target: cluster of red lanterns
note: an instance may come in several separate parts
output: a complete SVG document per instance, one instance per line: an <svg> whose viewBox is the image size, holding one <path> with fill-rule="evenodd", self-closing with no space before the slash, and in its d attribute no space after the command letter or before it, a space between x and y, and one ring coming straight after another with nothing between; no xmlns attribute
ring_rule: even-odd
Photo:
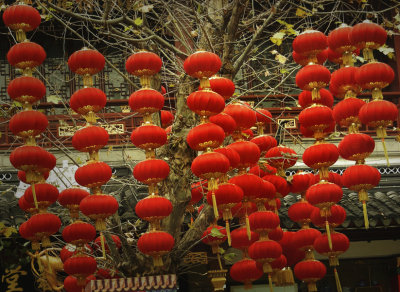
<svg viewBox="0 0 400 292"><path fill-rule="evenodd" d="M146 160L142 161L135 165L133 175L136 180L144 184L148 185L149 195L136 204L135 211L139 218L149 222L149 230L140 236L137 244L139 250L143 253L152 257L155 266L163 266L162 256L168 253L174 246L174 238L168 233L161 230L161 220L169 216L172 211L172 205L170 201L159 194L158 184L167 178L170 170L168 163L155 157L155 150L167 143L167 134L164 129L154 124L152 118L152 114L158 113L164 106L164 96L159 92L150 88L151 78L161 70L162 65L162 61L159 56L151 52L141 51L130 56L126 62L126 69L132 75L140 77L140 81L142 88L131 95L129 99L129 105L133 111L143 115L144 119L144 123L133 131L131 137L132 143L137 147L144 150L146 154ZM172 123L173 117L165 118L162 110L161 115L161 120L165 127Z"/></svg>

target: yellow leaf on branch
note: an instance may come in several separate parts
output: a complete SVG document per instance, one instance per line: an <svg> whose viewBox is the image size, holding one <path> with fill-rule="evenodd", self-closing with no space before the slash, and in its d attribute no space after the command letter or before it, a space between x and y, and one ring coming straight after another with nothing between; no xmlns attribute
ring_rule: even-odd
<svg viewBox="0 0 400 292"><path fill-rule="evenodd" d="M278 46L280 46L282 43L283 38L285 35L286 34L282 32L278 32L276 33L270 38L271 42L272 42Z"/></svg>
<svg viewBox="0 0 400 292"><path fill-rule="evenodd" d="M311 16L313 14L311 13L306 11L306 8L300 7L298 7L296 11L296 16L301 17Z"/></svg>

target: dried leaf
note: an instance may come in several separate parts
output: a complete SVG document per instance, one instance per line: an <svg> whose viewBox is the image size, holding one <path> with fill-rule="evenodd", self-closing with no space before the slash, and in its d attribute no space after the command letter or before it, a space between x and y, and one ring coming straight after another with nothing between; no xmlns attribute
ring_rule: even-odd
<svg viewBox="0 0 400 292"><path fill-rule="evenodd" d="M279 63L284 64L285 64L287 60L288 59L284 56L278 53L277 55L276 53L275 60L277 60Z"/></svg>
<svg viewBox="0 0 400 292"><path fill-rule="evenodd" d="M58 103L62 101L62 100L59 96L55 95L50 95L46 97L47 101L47 102L56 103Z"/></svg>
<svg viewBox="0 0 400 292"><path fill-rule="evenodd" d="M134 24L137 26L141 26L143 23L143 22L142 18L139 17L134 20Z"/></svg>
<svg viewBox="0 0 400 292"><path fill-rule="evenodd" d="M272 42L278 46L280 46L282 44L282 40L285 35L286 34L282 32L278 32L276 33L270 38L271 42Z"/></svg>
<svg viewBox="0 0 400 292"><path fill-rule="evenodd" d="M307 9L303 7L298 7L296 11L296 16L300 17L304 18L302 17L310 16L313 14L306 11Z"/></svg>
<svg viewBox="0 0 400 292"><path fill-rule="evenodd" d="M155 6L151 5L145 5L141 7L140 10L141 12L145 13L150 12L153 8Z"/></svg>

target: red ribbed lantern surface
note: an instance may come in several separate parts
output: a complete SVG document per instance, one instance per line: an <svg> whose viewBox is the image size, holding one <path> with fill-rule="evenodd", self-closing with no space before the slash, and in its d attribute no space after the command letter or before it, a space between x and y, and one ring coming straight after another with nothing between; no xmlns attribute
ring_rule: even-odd
<svg viewBox="0 0 400 292"><path fill-rule="evenodd" d="M11 47L7 54L7 59L10 64L15 67L23 70L27 69L31 69L38 66L42 64L46 57L46 54L42 46L32 42L28 42L18 43Z"/></svg>
<svg viewBox="0 0 400 292"><path fill-rule="evenodd" d="M327 256L329 259L330 266L338 266L339 264L337 257L347 251L350 245L349 240L347 236L341 233L337 232L331 232L330 236L332 244L331 248L330 248L327 234L323 234L323 235L315 239L314 243L314 247L316 251L322 255Z"/></svg>
<svg viewBox="0 0 400 292"><path fill-rule="evenodd" d="M62 191L59 195L58 200L61 205L66 208L70 210L70 216L73 218L78 218L79 216L79 205L82 200L86 197L90 195L90 193L82 189L76 188L70 188Z"/></svg>
<svg viewBox="0 0 400 292"><path fill-rule="evenodd" d="M343 127L349 128L349 130L356 130L361 123L358 116L359 112L361 108L365 103L365 101L354 97L350 97L343 100L336 104L333 110L333 116L337 124Z"/></svg>
<svg viewBox="0 0 400 292"><path fill-rule="evenodd" d="M104 92L99 89L91 87L87 87L78 90L74 92L70 99L70 107L77 113L82 115L86 115L91 112L95 113L103 109L106 104L106 100L107 98Z"/></svg>
<svg viewBox="0 0 400 292"><path fill-rule="evenodd" d="M306 198L309 203L314 206L319 208L321 210L321 214L329 215L331 206L339 202L343 196L343 192L341 188L336 184L324 181L322 181L313 185L307 190L306 194Z"/></svg>
<svg viewBox="0 0 400 292"><path fill-rule="evenodd" d="M160 71L162 66L162 61L159 56L154 53L145 51L142 51L135 53L128 58L125 64L126 70L131 74L135 76L154 75Z"/></svg>
<svg viewBox="0 0 400 292"><path fill-rule="evenodd" d="M324 277L326 273L326 268L324 264L316 260L304 260L304 261L297 263L294 269L295 276L299 279L307 283L308 287L308 291L317 291L317 288L315 282Z"/></svg>
<svg viewBox="0 0 400 292"><path fill-rule="evenodd" d="M187 74L193 77L201 79L204 78L209 78L217 73L221 67L222 63L219 57L215 54L210 52L202 51L198 51L188 57L184 62L184 69Z"/></svg>
<svg viewBox="0 0 400 292"><path fill-rule="evenodd" d="M138 202L135 207L135 211L138 217L142 219L147 221L152 222L163 219L169 216L172 211L172 203L166 198L156 195L150 195L143 199Z"/></svg>
<svg viewBox="0 0 400 292"><path fill-rule="evenodd" d="M329 85L330 80L331 76L330 71L326 67L316 64L308 65L299 70L296 76L296 84L300 89L305 90L312 91L312 99L315 100L321 99L320 98L319 90Z"/></svg>
<svg viewBox="0 0 400 292"><path fill-rule="evenodd" d="M360 49L363 49L364 59L369 60L373 60L372 49L376 49L380 47L385 44L387 37L387 33L384 28L379 25L366 20L362 23L356 24L352 29L350 35L350 39L353 45L354 45Z"/></svg>
<svg viewBox="0 0 400 292"><path fill-rule="evenodd" d="M312 100L312 95L311 91L305 90L304 90L299 94L298 99L299 105L304 109L310 106L314 103L320 104L329 107L329 108L333 106L333 102L334 100L332 95L331 92L324 88L320 88L320 98L315 100Z"/></svg>
<svg viewBox="0 0 400 292"><path fill-rule="evenodd" d="M297 161L297 153L292 149L288 147L284 146L280 145L282 146L278 146L274 147L267 151L265 155L269 164L274 167L281 171L291 167L294 166Z"/></svg>
<svg viewBox="0 0 400 292"><path fill-rule="evenodd" d="M28 223L27 227L29 228L34 236L42 241L42 247L48 247L51 245L49 237L50 236L58 231L61 226L61 222L58 216L50 213L42 213L34 215L28 219L27 223Z"/></svg>
<svg viewBox="0 0 400 292"><path fill-rule="evenodd" d="M173 247L175 243L174 239L169 233L160 231L154 231L152 232L148 232L141 235L137 243L137 246L140 252L149 256L153 257L154 265L157 266L162 266L163 264L161 257L169 252Z"/></svg>
<svg viewBox="0 0 400 292"><path fill-rule="evenodd" d="M335 98L336 97L341 99L346 97L356 97L360 93L361 89L360 85L356 77L360 69L357 67L343 67L333 72L331 76L330 87L331 92L335 94Z"/></svg>
<svg viewBox="0 0 400 292"><path fill-rule="evenodd" d="M72 54L71 55L68 60L68 65L71 71L77 74L82 75L93 75L103 70L105 63L105 59L103 55L99 52L92 49L84 48L77 51Z"/></svg>
<svg viewBox="0 0 400 292"><path fill-rule="evenodd" d="M151 124L145 124L132 131L131 138L132 143L137 147L146 150L150 149L154 149L163 146L167 141L167 135L164 129L155 125Z"/></svg>
<svg viewBox="0 0 400 292"><path fill-rule="evenodd" d="M161 118L160 116L161 122L162 129L163 128L165 128L171 125L173 125L172 124L174 120L174 116L170 111L162 110L160 112Z"/></svg>
<svg viewBox="0 0 400 292"><path fill-rule="evenodd" d="M314 139L322 139L325 135L324 131L330 128L331 124L334 123L333 115L331 109L323 105L313 105L301 111L299 115L299 121L301 126L314 133Z"/></svg>
<svg viewBox="0 0 400 292"><path fill-rule="evenodd" d="M107 131L102 127L98 126L89 125L82 128L75 132L74 136L72 138L72 144L75 149L82 152L94 152L99 150L107 144L109 139L109 135Z"/></svg>
<svg viewBox="0 0 400 292"><path fill-rule="evenodd" d="M206 152L196 157L193 161L191 167L192 172L198 177L205 179L217 178L228 172L230 166L228 158L224 155L220 153L214 152Z"/></svg>
<svg viewBox="0 0 400 292"><path fill-rule="evenodd" d="M356 133L352 134L349 134L344 137L338 146L339 153L341 157L347 160L352 160L357 162L361 162L367 157L374 151L375 143L372 137L366 134L360 133Z"/></svg>
<svg viewBox="0 0 400 292"><path fill-rule="evenodd" d="M234 104L230 104L225 108L224 112L229 115L232 116L236 123L236 130L241 131L251 128L256 122L256 113L250 108L244 105L237 103L232 103Z"/></svg>
<svg viewBox="0 0 400 292"><path fill-rule="evenodd" d="M326 143L319 143L311 146L307 148L304 152L302 157L305 164L311 168L319 170L320 176L322 178L328 178L328 168L333 165L337 161L339 157L339 153L338 149L334 144Z"/></svg>
<svg viewBox="0 0 400 292"><path fill-rule="evenodd" d="M58 189L54 186L50 184L44 183L38 183L34 185L36 198L37 203L40 210L46 209L48 207L52 204L55 203L59 195ZM28 203L33 204L34 202L34 198L32 190L32 186L31 186L26 189L24 193L24 197Z"/></svg>
<svg viewBox="0 0 400 292"><path fill-rule="evenodd" d="M193 127L189 132L186 140L192 150L201 151L207 150L207 148L211 148L211 149L219 147L223 143L225 136L224 130L219 126L212 123L206 123Z"/></svg>
<svg viewBox="0 0 400 292"><path fill-rule="evenodd" d="M293 49L295 52L308 57L310 60L315 62L315 56L322 51L327 48L327 38L322 32L314 30L306 30L295 38L292 44Z"/></svg>
<svg viewBox="0 0 400 292"><path fill-rule="evenodd" d="M62 232L62 236L65 241L65 242L78 246L82 246L90 242L95 239L96 235L96 230L94 226L88 223L84 222L78 220L69 225L64 228Z"/></svg>
<svg viewBox="0 0 400 292"><path fill-rule="evenodd" d="M154 113L159 111L163 108L164 104L164 96L159 92L153 89L147 88L143 88L136 91L130 95L129 100L129 105L132 111L137 112L143 114L149 114Z"/></svg>
<svg viewBox="0 0 400 292"><path fill-rule="evenodd" d="M251 259L245 258L235 263L230 269L230 275L232 279L238 282L242 282L247 289L251 289L251 283L256 280L260 278L263 274L263 272L257 268L257 266L256 261L255 261Z"/></svg>
<svg viewBox="0 0 400 292"><path fill-rule="evenodd" d="M214 254L218 253L218 249L220 244L224 243L227 239L227 232L225 228L221 226L215 225L211 225L203 232L202 239L201 239L204 244L210 245Z"/></svg>
<svg viewBox="0 0 400 292"><path fill-rule="evenodd" d="M210 122L211 122L219 126L224 129L226 135L231 135L229 134L233 133L237 126L235 120L229 115L223 112L222 113L215 115L214 115L209 118Z"/></svg>
<svg viewBox="0 0 400 292"><path fill-rule="evenodd" d="M188 106L190 110L201 116L211 116L221 113L225 106L225 103L223 97L217 93L209 90L200 90L194 92L189 95L186 101Z"/></svg>
<svg viewBox="0 0 400 292"><path fill-rule="evenodd" d="M85 187L92 188L98 188L109 181L112 175L112 171L110 166L104 162L98 161L90 161L90 162L78 168L75 173L75 179L78 184Z"/></svg>
<svg viewBox="0 0 400 292"><path fill-rule="evenodd" d="M28 104L32 104L41 99L46 93L46 88L42 81L36 78L28 76L22 76L14 79L10 81L7 88L7 92L10 98L24 105Z"/></svg>
<svg viewBox="0 0 400 292"><path fill-rule="evenodd" d="M212 91L216 92L222 96L226 101L228 99L234 94L235 90L235 84L229 79L224 77L214 76L209 79L209 80Z"/></svg>
<svg viewBox="0 0 400 292"><path fill-rule="evenodd" d="M252 244L249 248L248 252L250 257L258 262L263 263L262 268L264 273L272 273L272 268L270 265L271 262L280 257L282 253L282 249L280 244L275 241L271 240L260 239Z"/></svg>
<svg viewBox="0 0 400 292"><path fill-rule="evenodd" d="M31 6L22 4L18 4L7 7L3 14L3 21L6 26L13 30L17 32L17 39L20 43L22 41L26 38L20 34L19 31L26 32L31 31L35 29L39 26L41 22L41 18L40 14L37 9Z"/></svg>
<svg viewBox="0 0 400 292"><path fill-rule="evenodd" d="M48 121L45 115L39 111L31 110L25 110L27 111L22 111L14 115L9 121L9 126L14 135L24 138L29 138L29 137L33 138L38 135L45 131L48 125Z"/></svg>
<svg viewBox="0 0 400 292"><path fill-rule="evenodd" d="M346 212L344 208L339 205L332 205L330 211L330 215L326 216L321 216L321 213L318 208L314 208L314 209L311 214L311 222L316 226L321 228L326 226L326 220L330 226L334 228L342 224L346 218Z"/></svg>
<svg viewBox="0 0 400 292"><path fill-rule="evenodd" d="M312 213L316 208L306 201L301 201L295 203L289 207L288 211L288 215L291 220L297 223L301 226L305 225L309 223L310 223L310 217Z"/></svg>
<svg viewBox="0 0 400 292"><path fill-rule="evenodd" d="M147 159L136 164L133 171L133 175L135 179L143 183L148 185L155 184L163 180L168 176L170 169L168 164L164 160L156 159Z"/></svg>
<svg viewBox="0 0 400 292"><path fill-rule="evenodd" d="M73 276L77 278L77 282L78 286L84 286L86 282L87 277L95 272L97 268L97 262L93 257L80 254L71 257L67 259L64 263L64 271L68 274Z"/></svg>
<svg viewBox="0 0 400 292"><path fill-rule="evenodd" d="M226 148L235 150L239 155L240 157L240 161L238 165L237 164L237 168L242 169L249 167L257 163L260 157L260 150L258 146L254 143L249 141L237 141L226 146Z"/></svg>

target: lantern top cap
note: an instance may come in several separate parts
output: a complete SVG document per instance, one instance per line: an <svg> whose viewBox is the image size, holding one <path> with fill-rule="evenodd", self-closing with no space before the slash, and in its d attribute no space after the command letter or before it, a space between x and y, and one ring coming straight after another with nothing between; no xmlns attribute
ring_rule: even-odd
<svg viewBox="0 0 400 292"><path fill-rule="evenodd" d="M310 29L306 29L306 30L300 33L299 35L301 35L309 33L323 33L317 30Z"/></svg>

